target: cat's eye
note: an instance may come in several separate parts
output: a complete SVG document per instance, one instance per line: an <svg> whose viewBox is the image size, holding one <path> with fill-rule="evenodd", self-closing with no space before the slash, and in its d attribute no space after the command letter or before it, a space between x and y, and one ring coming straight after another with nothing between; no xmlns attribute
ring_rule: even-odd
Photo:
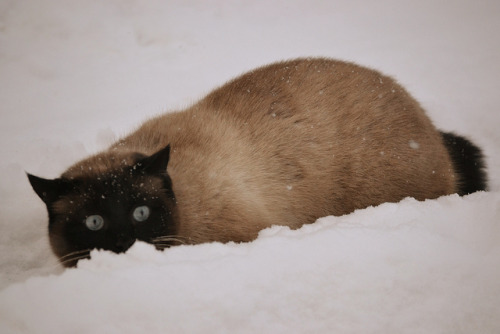
<svg viewBox="0 0 500 334"><path fill-rule="evenodd" d="M88 229L93 231L97 231L101 229L104 225L104 219L99 215L92 215L88 217L87 217L85 221L85 224Z"/></svg>
<svg viewBox="0 0 500 334"><path fill-rule="evenodd" d="M134 209L133 213L133 217L136 221L141 222L147 220L150 214L150 210L148 206L142 205L144 206L140 206Z"/></svg>

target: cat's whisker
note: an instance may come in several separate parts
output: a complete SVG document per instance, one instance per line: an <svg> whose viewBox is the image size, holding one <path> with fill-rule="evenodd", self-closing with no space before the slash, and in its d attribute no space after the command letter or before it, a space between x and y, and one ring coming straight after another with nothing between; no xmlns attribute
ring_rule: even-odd
<svg viewBox="0 0 500 334"><path fill-rule="evenodd" d="M184 245L188 243L175 239L168 239L170 240L154 241L153 244L156 245L164 245L169 246L180 245Z"/></svg>
<svg viewBox="0 0 500 334"><path fill-rule="evenodd" d="M168 248L175 245L182 245L182 243L180 243L176 241L177 242L154 242L153 244L155 247L165 249L163 248Z"/></svg>
<svg viewBox="0 0 500 334"><path fill-rule="evenodd" d="M155 244L155 248L160 251L162 251L167 248L169 248L172 246L167 244L165 245L161 245Z"/></svg>
<svg viewBox="0 0 500 334"><path fill-rule="evenodd" d="M51 266L52 269L59 268L60 268L61 264L64 267L66 267L66 264L71 262L74 261L78 261L84 259L88 259L90 258L89 255L79 255L81 256L76 256L69 258L67 258L63 260L59 259L59 261Z"/></svg>
<svg viewBox="0 0 500 334"><path fill-rule="evenodd" d="M163 249L168 248L174 245L179 245L188 244L188 238L186 238L179 236L160 236L162 237L153 238L151 241L156 248L160 250L165 250Z"/></svg>
<svg viewBox="0 0 500 334"><path fill-rule="evenodd" d="M74 256L76 257L66 259L66 260L61 261L60 260L61 264L66 265L64 264L68 263L75 261L78 261L84 259L88 259L91 257L88 255L82 255L80 256Z"/></svg>
<svg viewBox="0 0 500 334"><path fill-rule="evenodd" d="M90 253L90 249L82 249L84 250L80 250L68 253L64 255L59 258L61 261L66 259L66 258L75 256L76 255L84 255L82 254L88 255Z"/></svg>
<svg viewBox="0 0 500 334"><path fill-rule="evenodd" d="M161 239L157 239L152 241L154 243L166 243L174 241L179 243L182 244L186 244L187 242L183 240L176 238L165 238Z"/></svg>
<svg viewBox="0 0 500 334"><path fill-rule="evenodd" d="M153 238L152 240L153 242L172 241L177 241L183 244L188 243L189 239L189 238L184 237L180 236L160 236L162 237Z"/></svg>
<svg viewBox="0 0 500 334"><path fill-rule="evenodd" d="M89 259L90 257L90 249L83 249L85 250L80 250L68 253L60 257L59 258L59 263L64 266L65 266L69 263L76 262L82 259Z"/></svg>

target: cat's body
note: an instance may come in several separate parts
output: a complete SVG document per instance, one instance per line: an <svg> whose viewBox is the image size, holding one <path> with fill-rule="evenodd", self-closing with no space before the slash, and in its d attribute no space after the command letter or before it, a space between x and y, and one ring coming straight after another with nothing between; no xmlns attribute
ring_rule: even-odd
<svg viewBox="0 0 500 334"><path fill-rule="evenodd" d="M467 141L458 143L460 149L469 144L469 157L449 154L459 137L438 132L417 102L400 86L390 78L374 71L348 63L324 59L300 59L267 66L248 73L219 88L185 111L166 114L150 120L136 131L112 146L109 150L76 164L61 176L67 184L44 199L43 192L53 182L30 176L31 184L48 206L53 249L59 257L85 246L70 247L64 239L68 223L61 218L79 198L89 198L84 189L99 178L115 185L115 189L90 206L107 213L82 212L78 219L70 218L71 224L81 224L90 214L113 216L115 211L133 211L141 201L119 209L105 200L110 197L121 204L119 187L147 188L152 197L164 197L162 222L165 231L154 231L154 237L138 236L138 222L125 223L127 215L122 214L118 225L113 217L104 218L104 224L114 225L108 236L114 244L113 234L120 234L119 225L130 235L120 248L99 244L94 247L122 251L137 239L149 242L194 243L213 241L251 241L264 228L277 224L296 228L324 216L346 214L356 209L387 202L395 202L409 196L421 200L457 192L461 194L486 188L480 151ZM132 173L145 164L150 170L141 173L140 183ZM68 199L68 195L75 192L70 180L78 180L78 196ZM476 163L468 175L462 174L463 165ZM91 197L99 197L109 189L93 190ZM158 176L168 163L168 175ZM89 239L105 229L102 228L89 234Z"/></svg>

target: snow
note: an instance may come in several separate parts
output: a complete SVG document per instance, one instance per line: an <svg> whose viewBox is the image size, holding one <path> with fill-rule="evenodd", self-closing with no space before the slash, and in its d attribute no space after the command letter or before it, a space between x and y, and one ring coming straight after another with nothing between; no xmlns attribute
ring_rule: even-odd
<svg viewBox="0 0 500 334"><path fill-rule="evenodd" d="M410 140L409 142L409 146L413 149L419 149L420 146L419 143L414 140Z"/></svg>
<svg viewBox="0 0 500 334"><path fill-rule="evenodd" d="M431 333L496 333L500 331L500 113L500 77L499 2L425 0L414 2L391 0L372 1L259 1L245 2L205 1L121 1L5 0L0 3L0 155L0 269L0 333L210 333L214 332ZM422 103L438 128L468 136L486 151L491 190L462 197L454 195L423 202L408 199L358 211L342 217L326 217L295 231L282 227L267 228L253 243L182 246L159 252L140 242L123 255L94 251L91 261L82 261L77 269L62 270L48 247L45 208L29 186L24 170L45 177L56 177L73 162L103 148L147 118L162 112L181 109L232 77L262 64L300 56L325 56L358 62L394 76ZM409 142L410 147L418 148L418 142Z"/></svg>

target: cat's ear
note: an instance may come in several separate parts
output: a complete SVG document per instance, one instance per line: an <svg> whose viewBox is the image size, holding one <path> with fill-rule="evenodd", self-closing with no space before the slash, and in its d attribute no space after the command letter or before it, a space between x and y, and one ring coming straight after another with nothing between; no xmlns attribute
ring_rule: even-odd
<svg viewBox="0 0 500 334"><path fill-rule="evenodd" d="M166 171L169 160L170 154L170 144L164 148L159 151L148 157L144 158L138 162L138 166L140 166L140 170L148 174L166 174Z"/></svg>
<svg viewBox="0 0 500 334"><path fill-rule="evenodd" d="M61 179L57 179L51 180L38 177L31 174L27 173L28 178L31 185L33 189L40 198L47 204L55 202L61 195L66 194L69 188L67 182Z"/></svg>

